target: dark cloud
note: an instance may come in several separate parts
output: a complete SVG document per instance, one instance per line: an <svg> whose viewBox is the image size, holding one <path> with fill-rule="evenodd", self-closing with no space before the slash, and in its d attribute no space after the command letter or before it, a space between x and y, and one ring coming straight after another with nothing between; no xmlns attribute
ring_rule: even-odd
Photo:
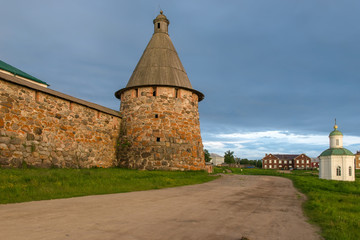
<svg viewBox="0 0 360 240"><path fill-rule="evenodd" d="M201 125L205 141L210 139L208 134L275 130L309 134L316 133L326 135L331 130L333 118L338 118L340 127L347 135L360 135L357 122L360 96L357 92L360 86L360 69L358 65L360 58L360 14L360 2L352 1L323 0L285 1L276 0L212 1L83 1L55 1L35 0L30 2L14 0L3 3L0 12L2 31L0 38L0 59L49 83L53 89L115 109L119 109L119 101L113 96L114 92L125 86L153 32L152 20L158 13L160 5L170 20L170 35L194 88L205 94L205 100L200 103ZM294 149L302 149L297 145ZM304 145L308 151L313 151Z"/></svg>

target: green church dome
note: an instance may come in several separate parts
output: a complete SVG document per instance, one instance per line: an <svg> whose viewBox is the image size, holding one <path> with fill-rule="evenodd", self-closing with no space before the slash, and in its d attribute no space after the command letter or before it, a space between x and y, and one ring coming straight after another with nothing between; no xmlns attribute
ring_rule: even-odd
<svg viewBox="0 0 360 240"><path fill-rule="evenodd" d="M335 121L334 129L329 135L329 137L339 135L343 136L342 131L341 133L338 129L337 131L338 127L336 123L336 118Z"/></svg>
<svg viewBox="0 0 360 240"><path fill-rule="evenodd" d="M342 136L343 135L341 131L340 133L340 131L336 129L330 133L329 136L341 135Z"/></svg>
<svg viewBox="0 0 360 240"><path fill-rule="evenodd" d="M353 156L354 154L349 150L345 148L332 148L328 149L324 151L320 154L320 156L324 156L339 155L344 155Z"/></svg>

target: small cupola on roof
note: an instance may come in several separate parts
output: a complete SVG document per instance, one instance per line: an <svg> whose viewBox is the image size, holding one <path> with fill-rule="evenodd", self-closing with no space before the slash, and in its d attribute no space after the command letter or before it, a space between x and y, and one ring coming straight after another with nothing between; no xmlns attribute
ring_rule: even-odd
<svg viewBox="0 0 360 240"><path fill-rule="evenodd" d="M186 89L191 91L198 95L199 102L204 98L204 94L192 88L192 86L175 48L168 34L168 27L170 23L166 16L160 10L160 14L153 20L154 28L154 33L132 74L125 88L118 90L115 94L116 97L120 99L122 93L128 89L147 86L167 86Z"/></svg>
<svg viewBox="0 0 360 240"><path fill-rule="evenodd" d="M154 33L164 33L168 34L168 26L170 23L168 19L167 19L165 15L163 15L163 11L161 10L159 15L153 20L154 26Z"/></svg>
<svg viewBox="0 0 360 240"><path fill-rule="evenodd" d="M342 132L338 130L338 127L335 120L334 130L329 134L330 144L330 148L342 148L343 146L343 136Z"/></svg>

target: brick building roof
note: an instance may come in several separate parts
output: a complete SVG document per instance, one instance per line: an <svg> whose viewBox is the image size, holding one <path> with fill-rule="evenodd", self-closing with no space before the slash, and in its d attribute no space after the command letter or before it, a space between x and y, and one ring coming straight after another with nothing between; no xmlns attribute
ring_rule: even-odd
<svg viewBox="0 0 360 240"><path fill-rule="evenodd" d="M282 160L291 160L295 158L301 154L296 155L290 154L271 154L274 156Z"/></svg>

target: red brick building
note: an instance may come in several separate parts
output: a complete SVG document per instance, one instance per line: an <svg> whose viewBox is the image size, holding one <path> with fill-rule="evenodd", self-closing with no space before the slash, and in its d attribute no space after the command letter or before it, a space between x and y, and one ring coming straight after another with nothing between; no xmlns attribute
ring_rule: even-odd
<svg viewBox="0 0 360 240"><path fill-rule="evenodd" d="M319 169L319 158L315 158L311 159L312 161L311 160L311 165L313 169Z"/></svg>
<svg viewBox="0 0 360 240"><path fill-rule="evenodd" d="M262 160L262 163L263 169L281 169L285 170L290 169L308 169L312 168L311 159L311 158L304 154L297 155L289 154L265 154L265 156Z"/></svg>
<svg viewBox="0 0 360 240"><path fill-rule="evenodd" d="M355 155L355 169L360 169L360 151L357 151Z"/></svg>

